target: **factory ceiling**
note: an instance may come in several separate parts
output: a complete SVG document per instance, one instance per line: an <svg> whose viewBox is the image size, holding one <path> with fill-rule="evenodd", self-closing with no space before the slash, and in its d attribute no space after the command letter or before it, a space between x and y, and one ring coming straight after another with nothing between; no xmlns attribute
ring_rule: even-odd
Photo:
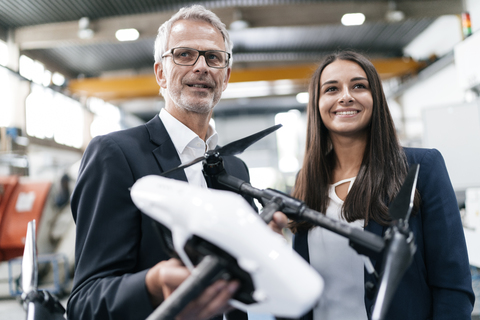
<svg viewBox="0 0 480 320"><path fill-rule="evenodd" d="M245 0L190 1L186 0L89 0L75 1L53 0L1 0L0 5L0 38L17 44L21 53L42 62L49 70L61 72L68 80L67 89L73 94L96 96L109 100L157 96L158 88L153 77L153 45L158 27L180 8L195 3L201 4L215 12L228 27L236 20L247 22L248 28L230 31L234 46L233 51L234 63L232 73L232 82L260 80L272 81L286 79L297 81L308 79L315 66L325 54L342 49L356 50L368 56L374 63L384 78L404 75L418 71L424 64L404 57L403 48L441 15L460 14L463 10L463 0ZM358 26L344 26L339 22L344 14L359 12L365 14L365 24ZM136 41L120 42L114 37L117 29L136 28L140 35ZM91 38L79 38L79 25L82 18L89 18L87 28L93 31Z"/></svg>

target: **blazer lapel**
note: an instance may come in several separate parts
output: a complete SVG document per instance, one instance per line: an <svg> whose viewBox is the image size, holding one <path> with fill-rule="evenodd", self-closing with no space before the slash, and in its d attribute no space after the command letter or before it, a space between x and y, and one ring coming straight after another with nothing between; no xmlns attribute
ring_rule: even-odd
<svg viewBox="0 0 480 320"><path fill-rule="evenodd" d="M182 165L172 141L161 120L158 115L145 124L150 135L150 139L154 144L159 145L152 152L157 160L160 167L161 173ZM188 181L186 176L184 170L178 170L168 175L168 178L172 178L177 180Z"/></svg>

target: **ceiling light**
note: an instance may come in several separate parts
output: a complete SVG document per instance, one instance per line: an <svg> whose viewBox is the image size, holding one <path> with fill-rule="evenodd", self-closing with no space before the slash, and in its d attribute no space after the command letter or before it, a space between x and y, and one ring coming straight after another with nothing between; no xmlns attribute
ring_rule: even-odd
<svg viewBox="0 0 480 320"><path fill-rule="evenodd" d="M232 30L238 30L247 29L249 27L249 23L247 21L243 20L236 20L231 23L229 27L231 31Z"/></svg>
<svg viewBox="0 0 480 320"><path fill-rule="evenodd" d="M0 40L0 65L5 66L7 66L9 59L8 61L9 55L8 48L6 43Z"/></svg>
<svg viewBox="0 0 480 320"><path fill-rule="evenodd" d="M139 37L139 31L133 28L128 28L130 29L120 29L116 31L115 35L118 41L134 41L138 39Z"/></svg>
<svg viewBox="0 0 480 320"><path fill-rule="evenodd" d="M62 86L65 82L65 77L61 74L57 72L54 72L52 76L52 83L57 86Z"/></svg>
<svg viewBox="0 0 480 320"><path fill-rule="evenodd" d="M405 19L405 15L404 12L396 10L394 11L387 11L386 15L385 17L388 22L393 22L391 23L403 21Z"/></svg>
<svg viewBox="0 0 480 320"><path fill-rule="evenodd" d="M89 39L93 37L94 36L94 32L90 25L90 21L88 17L83 17L79 20L79 24L78 37L81 39Z"/></svg>
<svg viewBox="0 0 480 320"><path fill-rule="evenodd" d="M393 23L403 21L405 18L405 13L397 9L397 6L395 1L391 0L388 4L388 9L385 15L385 18L387 22L389 22Z"/></svg>
<svg viewBox="0 0 480 320"><path fill-rule="evenodd" d="M297 94L296 97L297 102L303 104L307 104L309 100L309 93L307 92L301 92Z"/></svg>
<svg viewBox="0 0 480 320"><path fill-rule="evenodd" d="M346 26L361 25L364 23L365 19L365 15L362 13L346 13L348 14L344 14L341 19L341 23Z"/></svg>
<svg viewBox="0 0 480 320"><path fill-rule="evenodd" d="M248 21L244 20L242 16L242 12L239 10L235 10L233 14L233 20L229 26L229 29L232 30L240 30L244 29L249 28L250 25Z"/></svg>

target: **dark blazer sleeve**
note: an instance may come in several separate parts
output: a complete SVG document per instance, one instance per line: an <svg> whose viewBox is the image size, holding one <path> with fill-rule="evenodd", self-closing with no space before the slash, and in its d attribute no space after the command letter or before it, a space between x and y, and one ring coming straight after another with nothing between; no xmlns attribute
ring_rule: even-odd
<svg viewBox="0 0 480 320"><path fill-rule="evenodd" d="M115 141L107 135L93 139L84 153L80 168L76 187L72 195L71 204L77 230L76 248L76 264L74 286L67 308L69 319L145 319L152 311L144 281L147 270L137 272L137 265L141 234L141 216L131 200L128 189L134 184L134 177L124 154Z"/></svg>
<svg viewBox="0 0 480 320"><path fill-rule="evenodd" d="M422 150L414 149L406 151L411 163L420 163L420 169L417 187L421 195L421 212L414 219L418 250L416 259L410 269L417 268L417 273L425 268L425 279L431 291L433 319L471 319L471 315L475 298L472 289L472 282L465 239L457 201L447 170L443 157L438 150L432 149Z"/></svg>
<svg viewBox="0 0 480 320"><path fill-rule="evenodd" d="M412 263L401 280L393 299L386 318L390 320L417 319L433 319L437 320L458 319L471 319L474 301L468 257L461 219L455 194L442 156L438 150L432 149L404 148L410 165L416 163L420 164L420 168L417 186L421 199L420 211L409 218L409 225L414 235L417 248ZM371 312L372 301L367 301L367 312ZM372 221L370 231L376 224ZM380 260L376 266L380 271Z"/></svg>

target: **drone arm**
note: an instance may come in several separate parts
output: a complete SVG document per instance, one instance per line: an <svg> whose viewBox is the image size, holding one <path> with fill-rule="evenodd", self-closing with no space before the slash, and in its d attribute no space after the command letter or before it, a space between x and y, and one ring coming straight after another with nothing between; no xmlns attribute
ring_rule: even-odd
<svg viewBox="0 0 480 320"><path fill-rule="evenodd" d="M331 219L313 210L307 208L303 211L302 218L314 224L322 227L350 239L350 246L359 253L362 254L375 257L385 249L385 241L380 237L372 233L363 231L362 229L351 227L348 225L337 220Z"/></svg>
<svg viewBox="0 0 480 320"><path fill-rule="evenodd" d="M358 253L376 257L385 247L385 243L382 238L372 233L366 232L357 228L353 228L346 224L336 220L331 219L320 213L314 210L310 209L301 201L274 189L268 189L262 190L254 188L249 184L242 180L229 175L224 172L215 177L219 183L241 194L247 194L257 199L261 200L265 199L270 202L275 199L280 199L274 201L281 201L282 207L277 204L285 212L290 219L303 219L350 239L350 244ZM265 214L263 218L268 224L271 219L274 212L269 215L269 220ZM268 202L265 208L270 208Z"/></svg>
<svg viewBox="0 0 480 320"><path fill-rule="evenodd" d="M253 187L247 182L228 174L224 170L222 173L216 176L217 181L221 184L240 194L244 194L249 195L257 199L261 199L263 195L263 191Z"/></svg>

